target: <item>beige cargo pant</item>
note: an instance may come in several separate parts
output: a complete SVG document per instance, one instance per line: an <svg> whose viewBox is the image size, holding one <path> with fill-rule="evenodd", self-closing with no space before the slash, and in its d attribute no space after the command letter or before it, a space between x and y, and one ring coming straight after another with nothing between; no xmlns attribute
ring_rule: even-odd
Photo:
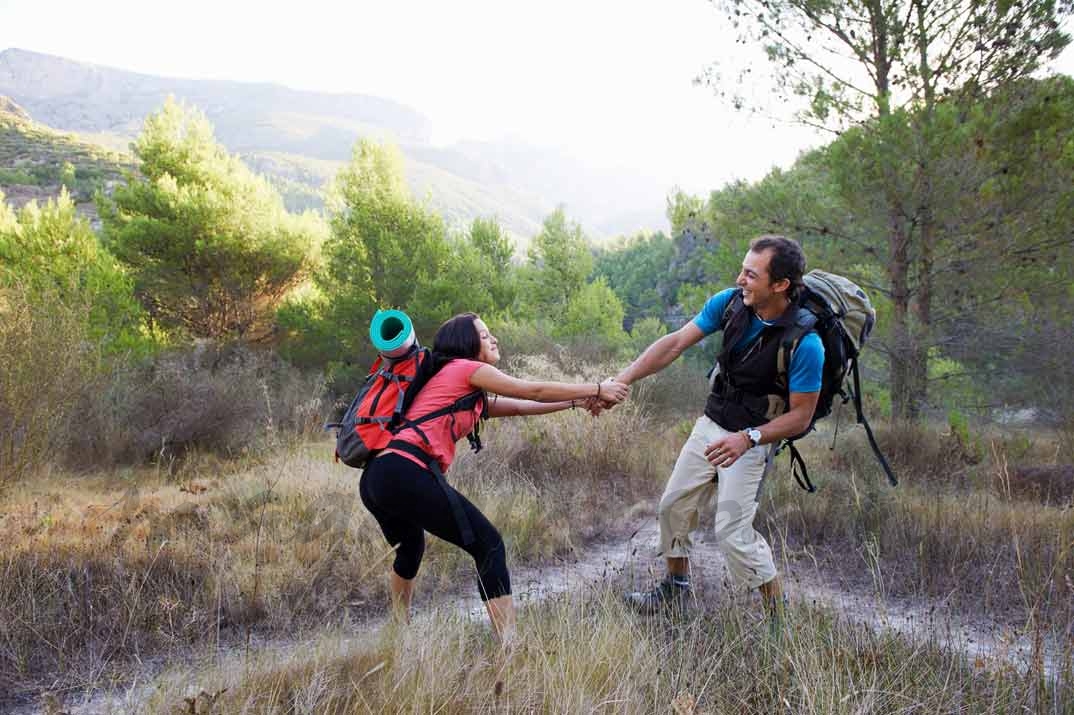
<svg viewBox="0 0 1074 715"><path fill-rule="evenodd" d="M692 543L690 533L698 527L700 513L716 495L715 531L716 541L724 556L735 582L753 589L773 579L777 574L769 544L753 527L760 489L769 459L772 445L760 445L749 450L728 468L715 468L705 457L705 446L730 433L705 416L700 416L681 450L659 505L660 555L671 558L688 556Z"/></svg>

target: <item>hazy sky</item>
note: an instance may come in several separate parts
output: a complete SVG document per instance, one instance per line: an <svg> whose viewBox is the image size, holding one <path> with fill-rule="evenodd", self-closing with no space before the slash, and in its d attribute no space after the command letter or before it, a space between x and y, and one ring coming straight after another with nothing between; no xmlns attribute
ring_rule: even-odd
<svg viewBox="0 0 1074 715"><path fill-rule="evenodd" d="M774 165L789 165L801 150L822 140L810 131L783 122L737 113L692 80L712 61L735 51L734 38L719 12L705 0L548 0L522 3L509 0L400 0L286 3L189 0L161 4L147 0L49 1L0 0L0 48L17 47L145 73L179 77L273 82L304 89L374 94L406 103L430 118L437 142L510 136L565 149L588 163L624 169L652 177L668 188L677 185L693 193L707 192L734 178L757 179ZM1074 75L1074 50L1068 50L1056 68Z"/></svg>

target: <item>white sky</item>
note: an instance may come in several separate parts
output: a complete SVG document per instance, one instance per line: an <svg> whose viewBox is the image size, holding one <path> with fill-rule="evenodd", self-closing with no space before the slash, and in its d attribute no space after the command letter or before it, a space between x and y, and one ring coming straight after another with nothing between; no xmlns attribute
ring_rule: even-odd
<svg viewBox="0 0 1074 715"><path fill-rule="evenodd" d="M290 3L189 0L164 4L148 0L0 0L0 49L16 47L134 71L165 76L272 82L303 89L373 94L408 104L431 119L437 142L514 136L535 144L561 147L589 164L626 169L693 193L706 193L735 178L757 179L775 165L788 166L800 151L823 140L804 128L736 112L692 80L712 61L735 50L733 35L718 10L705 0L398 0ZM1074 50L1068 49L1056 68L1074 75Z"/></svg>

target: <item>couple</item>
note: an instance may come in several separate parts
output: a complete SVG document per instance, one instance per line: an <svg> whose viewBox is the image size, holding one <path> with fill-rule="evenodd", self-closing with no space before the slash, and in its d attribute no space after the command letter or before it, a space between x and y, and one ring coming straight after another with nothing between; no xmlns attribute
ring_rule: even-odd
<svg viewBox="0 0 1074 715"><path fill-rule="evenodd" d="M583 405L596 414L625 400L632 382L658 372L707 335L722 329L725 342L706 407L681 451L659 506L660 552L667 560L667 576L653 590L628 594L629 603L647 613L681 602L690 594L688 551L701 508L717 495L718 541L736 581L759 590L774 624L782 617L782 591L770 548L752 526L770 445L808 429L822 384L823 346L815 332L805 335L791 357L788 385L780 386L776 362L782 332L794 325L796 296L805 272L805 258L798 244L781 236L762 236L752 241L734 287L713 295L693 321L654 342L614 379L588 384L525 381L508 376L493 367L499 359L498 343L480 317L467 313L448 320L435 335L433 353L438 371L418 394L406 415L410 418L444 408L478 389L495 395L467 411L446 414L415 429L404 429L362 473L360 496L397 552L389 579L393 606L407 613L427 531L466 550L476 561L479 588L496 635L505 642L513 635L515 617L503 538L481 512L442 479L454 456L455 442L474 428L482 417L539 415Z"/></svg>

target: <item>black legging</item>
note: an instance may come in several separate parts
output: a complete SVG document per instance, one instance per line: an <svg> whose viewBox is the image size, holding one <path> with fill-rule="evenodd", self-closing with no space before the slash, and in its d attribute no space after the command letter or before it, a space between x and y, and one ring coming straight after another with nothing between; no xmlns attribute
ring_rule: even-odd
<svg viewBox="0 0 1074 715"><path fill-rule="evenodd" d="M510 594L511 590L504 543L499 533L479 509L449 485L444 486L454 492L468 518L475 538L469 546L462 546L462 537L447 496L431 472L399 454L388 453L373 459L363 472L360 483L360 495L364 504L376 519L387 541L397 548L393 568L396 574L405 579L413 579L417 574L425 548L425 531L462 548L474 558L478 573L478 585L482 600L487 600Z"/></svg>

